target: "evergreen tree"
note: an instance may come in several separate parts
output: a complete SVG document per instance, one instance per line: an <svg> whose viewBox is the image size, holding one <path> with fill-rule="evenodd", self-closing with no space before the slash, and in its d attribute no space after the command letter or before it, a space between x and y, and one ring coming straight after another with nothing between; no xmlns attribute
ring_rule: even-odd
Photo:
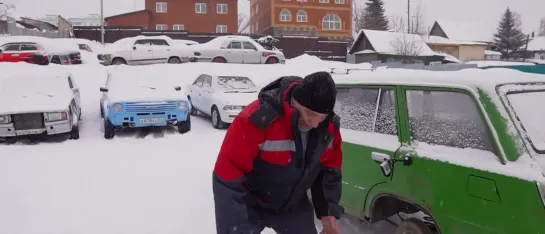
<svg viewBox="0 0 545 234"><path fill-rule="evenodd" d="M521 23L516 21L518 20L514 13L507 8L499 24L498 31L494 35L494 40L495 44L498 49L506 59L510 58L517 55L524 48L521 48L525 43L526 38L521 29L520 26Z"/></svg>
<svg viewBox="0 0 545 234"><path fill-rule="evenodd" d="M387 17L385 15L384 2L381 0L369 0L369 2L365 2L366 6L364 12L363 29L379 30L384 31L388 30L388 25L389 25Z"/></svg>

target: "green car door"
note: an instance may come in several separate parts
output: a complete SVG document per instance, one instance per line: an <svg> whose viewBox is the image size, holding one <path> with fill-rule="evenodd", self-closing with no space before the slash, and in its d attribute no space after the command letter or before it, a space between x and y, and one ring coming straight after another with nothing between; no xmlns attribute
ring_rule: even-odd
<svg viewBox="0 0 545 234"><path fill-rule="evenodd" d="M484 106L478 100L476 91L462 89L423 87L403 87L399 114L401 121L400 130L401 139L405 146L399 150L398 159L408 155L412 158L409 166L398 164L393 169L391 186L395 196L414 204L430 215L441 233L541 233L545 232L542 225L538 227L529 225L536 222L535 214L544 207L535 191L536 183L501 174L501 168L506 160L498 140L493 133L497 134Z"/></svg>
<svg viewBox="0 0 545 234"><path fill-rule="evenodd" d="M397 125L396 103L395 86L368 86L357 85L353 86L339 86L335 111L341 118L341 132L343 139L343 182L342 203L347 213L357 217L364 217L365 201L368 194L375 186L389 182L391 178L383 176L378 163L387 158L394 158L394 154L401 145Z"/></svg>

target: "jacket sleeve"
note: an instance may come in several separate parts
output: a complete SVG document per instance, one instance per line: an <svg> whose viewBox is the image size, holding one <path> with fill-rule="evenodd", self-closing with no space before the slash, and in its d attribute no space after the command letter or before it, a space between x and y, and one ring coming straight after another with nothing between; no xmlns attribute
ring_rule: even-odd
<svg viewBox="0 0 545 234"><path fill-rule="evenodd" d="M341 147L342 139L339 130L335 129L333 141L331 149L327 150L323 158L322 163L323 167L320 172L311 189L313 203L315 208L316 216L319 219L324 216L333 216L339 219L344 210L340 205L341 194L342 190L342 176L341 172L342 160L342 151Z"/></svg>
<svg viewBox="0 0 545 234"><path fill-rule="evenodd" d="M227 131L216 162L213 174L213 191L215 206L216 225L218 234L237 233L251 233L252 228L255 228L249 221L252 215L247 207L246 194L246 190L244 186L244 175L253 169L253 162L259 151L259 142L260 136L255 134L262 134L258 129L245 118L241 116L237 116Z"/></svg>

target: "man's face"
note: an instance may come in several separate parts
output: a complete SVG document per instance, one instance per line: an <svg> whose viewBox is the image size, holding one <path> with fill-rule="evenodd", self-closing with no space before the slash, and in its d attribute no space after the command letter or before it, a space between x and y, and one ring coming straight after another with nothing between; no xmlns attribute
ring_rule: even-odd
<svg viewBox="0 0 545 234"><path fill-rule="evenodd" d="M316 127L327 118L327 114L326 114L315 112L299 104L297 101L293 100L293 107L299 111L300 112L299 123L299 127L304 130L309 130Z"/></svg>

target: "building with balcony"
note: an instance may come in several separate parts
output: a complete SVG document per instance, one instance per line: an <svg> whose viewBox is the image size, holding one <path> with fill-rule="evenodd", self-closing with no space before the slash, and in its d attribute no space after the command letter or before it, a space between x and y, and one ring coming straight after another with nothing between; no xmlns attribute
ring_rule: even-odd
<svg viewBox="0 0 545 234"><path fill-rule="evenodd" d="M182 31L182 30L199 33L237 33L238 29L237 21L238 15L238 9L237 0L145 0L145 9L138 11L107 17L105 19L107 26L140 26L150 30L171 30Z"/></svg>
<svg viewBox="0 0 545 234"><path fill-rule="evenodd" d="M335 38L352 39L352 0L250 0L250 32L256 34L265 34L275 36L317 36Z"/></svg>

